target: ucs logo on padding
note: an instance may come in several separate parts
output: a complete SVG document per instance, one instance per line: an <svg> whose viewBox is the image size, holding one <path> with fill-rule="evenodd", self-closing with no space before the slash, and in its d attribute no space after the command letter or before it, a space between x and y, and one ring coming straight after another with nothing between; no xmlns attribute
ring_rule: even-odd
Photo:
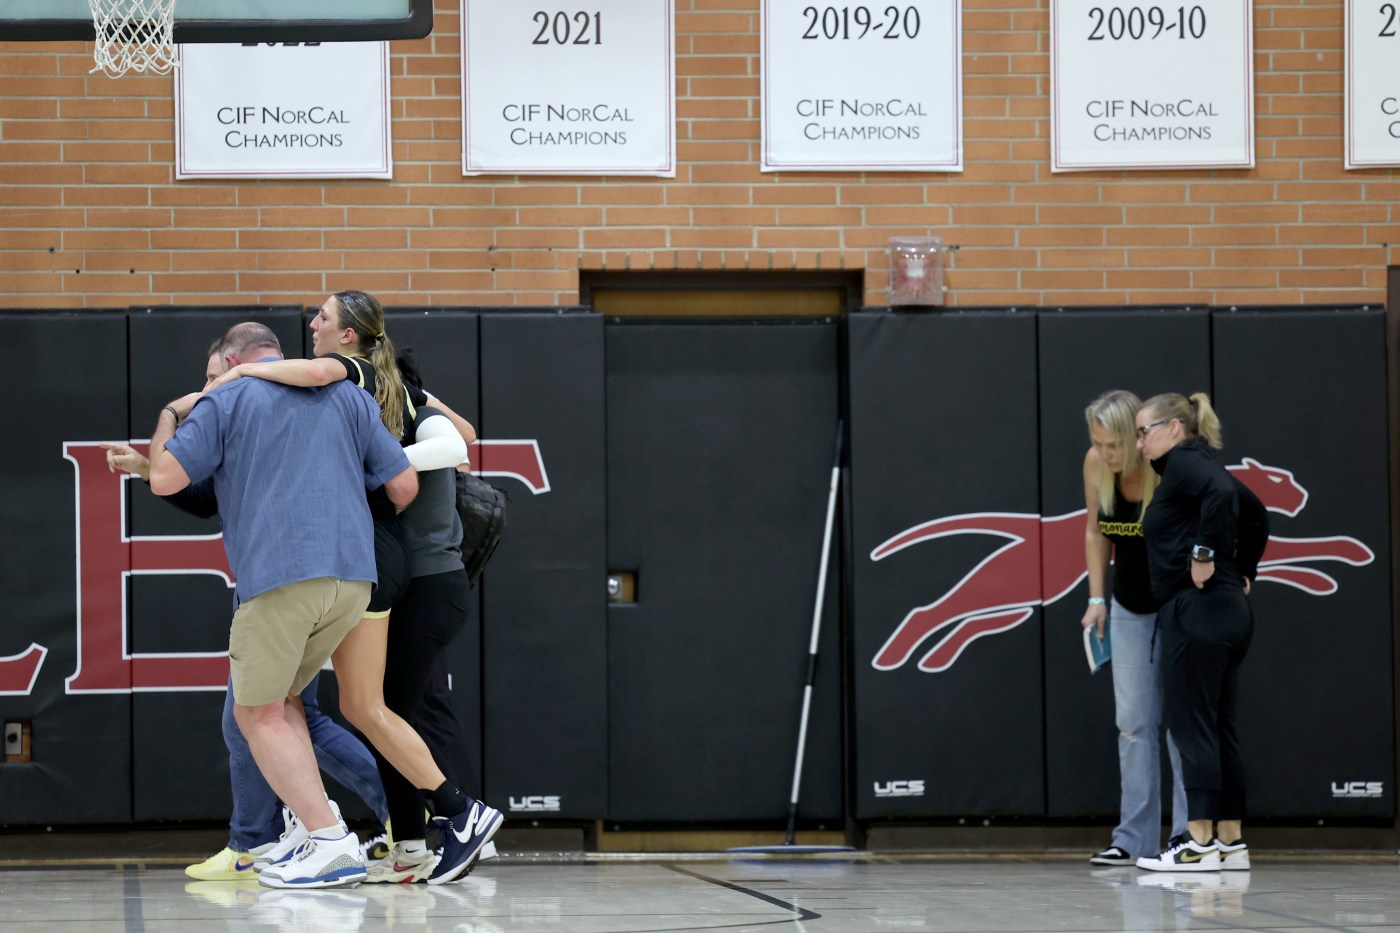
<svg viewBox="0 0 1400 933"><path fill-rule="evenodd" d="M533 795L517 797L512 795L509 799L509 811L514 812L559 812L561 808L561 797L557 795Z"/></svg>
<svg viewBox="0 0 1400 933"><path fill-rule="evenodd" d="M911 546L935 539L959 535L977 535L1003 539L1005 543L971 569L958 583L932 603L911 610L872 659L872 667L884 671L900 668L920 650L919 670L934 673L949 669L975 639L1009 632L1031 616L1036 606L1051 604L1071 592L1086 575L1083 559L1084 509L1048 518L1033 514L985 512L948 516L905 529L875 548L869 558L879 562ZM1372 550L1354 537L1287 538L1271 534L1255 581L1287 585L1317 596L1331 595L1339 588L1335 579L1307 564L1329 561L1361 567L1375 560ZM1308 494L1289 471L1247 459L1226 468L1255 493L1269 510L1293 518L1306 506Z"/></svg>
<svg viewBox="0 0 1400 933"><path fill-rule="evenodd" d="M1359 781L1331 783L1332 798L1378 798L1384 796L1383 782L1377 781L1368 782Z"/></svg>
<svg viewBox="0 0 1400 933"><path fill-rule="evenodd" d="M897 780L884 782L873 782L874 796L878 798L923 796L925 792L925 780Z"/></svg>

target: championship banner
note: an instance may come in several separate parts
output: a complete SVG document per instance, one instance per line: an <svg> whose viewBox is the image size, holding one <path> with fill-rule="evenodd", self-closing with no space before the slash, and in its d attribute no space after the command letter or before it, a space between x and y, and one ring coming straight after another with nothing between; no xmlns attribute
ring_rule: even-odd
<svg viewBox="0 0 1400 933"><path fill-rule="evenodd" d="M1105 5L1099 0L1051 0L1052 171L1058 172L1118 169L1248 168L1255 165L1251 0L1214 0L1183 5Z"/></svg>
<svg viewBox="0 0 1400 933"><path fill-rule="evenodd" d="M387 42L344 42L319 44L176 44L175 106L176 179L211 178L392 178Z"/></svg>
<svg viewBox="0 0 1400 933"><path fill-rule="evenodd" d="M509 0L461 0L463 174L637 175L676 176L674 15L672 3L661 0L597 0L585 9L539 8Z"/></svg>
<svg viewBox="0 0 1400 933"><path fill-rule="evenodd" d="M816 6L793 0L764 0L762 11L762 171L823 171L842 170L959 172L963 170L961 0L912 0L898 5Z"/></svg>
<svg viewBox="0 0 1400 933"><path fill-rule="evenodd" d="M1346 99L1345 168L1350 169L1400 166L1400 4L1375 0L1346 0Z"/></svg>

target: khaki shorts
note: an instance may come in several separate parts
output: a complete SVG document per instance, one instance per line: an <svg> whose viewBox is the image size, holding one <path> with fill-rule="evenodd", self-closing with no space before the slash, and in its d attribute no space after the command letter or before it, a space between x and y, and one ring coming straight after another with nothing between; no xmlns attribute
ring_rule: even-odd
<svg viewBox="0 0 1400 933"><path fill-rule="evenodd" d="M357 625L370 599L370 583L325 577L299 582L270 590L242 603L234 614L230 634L229 657L235 703L245 706L260 706L299 694L314 678L339 643Z"/></svg>

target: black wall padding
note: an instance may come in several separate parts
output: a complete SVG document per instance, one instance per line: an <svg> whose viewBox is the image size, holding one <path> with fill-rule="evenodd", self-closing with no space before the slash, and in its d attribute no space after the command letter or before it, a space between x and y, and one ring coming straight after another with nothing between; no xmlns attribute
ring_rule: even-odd
<svg viewBox="0 0 1400 933"><path fill-rule="evenodd" d="M0 762L0 823L112 823L132 820L131 696L123 692L66 696L65 680L78 672L78 528L83 527L96 545L97 523L79 524L77 501L95 518L100 512L107 541L86 568L108 585L89 591L86 609L106 621L107 659L120 650L120 574L131 566L116 525L120 512L119 486L105 482L93 467L102 452L91 445L65 459L65 443L89 444L128 436L127 402L126 316L86 309L78 314L29 311L0 314L9 352L0 373L0 389L11 402L10 450L0 461L0 480L7 492L0 504L5 553L0 562L0 589L5 595L4 623L0 625L0 660L24 654L22 683L14 684L20 659L0 665L0 720L32 722L32 762ZM119 664L106 663L88 642L87 670L109 683L126 675ZM31 644L47 649L30 689Z"/></svg>
<svg viewBox="0 0 1400 933"><path fill-rule="evenodd" d="M1251 600L1258 625L1243 673L1241 732L1251 783L1249 817L1292 821L1391 820L1396 815L1385 334L1381 311L1339 309L861 312L846 321L607 321L592 313L403 308L390 314L390 335L417 351L430 388L479 428L475 464L510 495L508 528L479 590L482 610L450 651L455 695L489 800L514 820L603 820L628 823L775 821L785 816L841 382L848 395L846 497L832 557L801 813L816 824L843 818L843 762L849 762L854 818L1011 817L1113 820L1119 802L1111 672L1087 674L1077 627L1084 605L1082 516L1054 522L1083 508L1084 406L1103 389L1211 391L1225 426L1224 460L1273 507L1273 542ZM161 404L202 385L207 345L232 323L251 318L271 323L292 357L306 350L302 308L250 307L0 312L11 353L0 379L10 399L40 400L42 414L15 416L17 445L0 462L5 620L0 626L0 721L31 721L33 762L0 762L0 825L227 819L229 775L219 726L231 592L215 573L224 555L216 521L196 521L107 470L98 441L148 438ZM637 573L637 603L607 604L608 570ZM337 791L348 815L364 815L358 800Z"/></svg>
<svg viewBox="0 0 1400 933"><path fill-rule="evenodd" d="M1040 482L1043 513L1042 591L1048 603L1043 609L1044 626L1047 813L1051 817L1102 816L1116 821L1119 813L1119 774L1112 664L1091 676L1083 650L1081 621L1089 597L1085 573L1084 517L1063 518L1086 509L1082 467L1090 443L1083 409L1099 395L1111 389L1128 389L1144 400L1160 392L1210 390L1210 319L1207 310L1128 310L1042 312L1039 317ZM1080 580L1058 600L1069 580Z"/></svg>
<svg viewBox="0 0 1400 933"><path fill-rule="evenodd" d="M536 495L523 481L486 477L509 493L507 528L484 578L484 655L485 782L487 798L510 817L601 819L606 802L606 612L603 333L602 318L589 314L538 314L515 311L481 317L481 435L490 440L537 441L550 488Z"/></svg>
<svg viewBox="0 0 1400 933"><path fill-rule="evenodd" d="M132 694L133 806L135 820L227 819L231 806L227 753L220 728L225 689L188 691L140 690ZM160 307L133 311L129 317L130 423L137 438L148 439L163 404L204 387L209 345L234 324L252 320L269 325L278 336L288 357L300 357L302 346L300 311L298 307L190 309ZM135 654L227 652L233 593L222 577L175 567L176 572L133 575L129 580L129 648ZM200 536L220 534L219 520L194 518L154 496L144 482L127 481L131 533L135 536ZM222 543L198 552L195 545L175 545L192 566L207 566L209 553L222 555Z"/></svg>
<svg viewBox="0 0 1400 933"><path fill-rule="evenodd" d="M1042 814L1044 809L1041 648L1038 626L1039 525L1036 378L1036 316L1023 312L931 314L852 314L849 323L852 542L855 798L858 817Z"/></svg>
<svg viewBox="0 0 1400 933"><path fill-rule="evenodd" d="M838 333L834 322L615 323L607 327L608 555L610 569L637 573L637 602L609 607L609 819L617 821L780 820L787 812L838 414ZM806 754L801 812L809 820L841 817L839 573L834 562L827 596L815 701Z"/></svg>
<svg viewBox="0 0 1400 933"><path fill-rule="evenodd" d="M1267 503L1296 513L1271 512L1273 542L1251 600L1256 616L1255 637L1241 676L1241 739L1250 781L1250 815L1285 817L1391 817L1395 816L1393 687L1384 313L1379 311L1257 310L1213 314L1216 403L1224 428L1226 463L1237 464L1247 457L1259 464L1250 470Z"/></svg>
<svg viewBox="0 0 1400 933"><path fill-rule="evenodd" d="M419 365L427 390L481 431L479 371L479 317L474 311L434 309L429 312L399 308L387 314L386 331L398 349L410 348ZM470 617L464 630L447 649L447 663L451 681L451 702L464 730L476 786L463 788L471 795L480 796L482 773L481 591L487 584L483 582L474 590Z"/></svg>

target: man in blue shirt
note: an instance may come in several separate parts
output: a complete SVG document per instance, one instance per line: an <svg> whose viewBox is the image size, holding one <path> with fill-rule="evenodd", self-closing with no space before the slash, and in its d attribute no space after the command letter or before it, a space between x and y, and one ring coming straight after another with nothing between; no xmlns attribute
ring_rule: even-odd
<svg viewBox="0 0 1400 933"><path fill-rule="evenodd" d="M282 833L295 831L286 825L282 807L254 761L248 744L236 721L231 683L226 693L220 728L228 751L232 804L228 845L218 853L185 868L185 875L198 881L226 881L255 877L255 859L277 846ZM379 823L366 847L366 861L381 860L388 848L384 821L388 818L387 801L374 757L356 737L319 709L317 677L300 694L317 760L324 774L359 795ZM173 506L200 519L218 516L212 476L165 499ZM104 442L109 470L135 474L149 485L149 459L126 444ZM208 349L205 389L228 368L221 352L222 337ZM194 392L171 403L180 419L186 417L203 392Z"/></svg>
<svg viewBox="0 0 1400 933"><path fill-rule="evenodd" d="M373 400L356 387L342 381L323 388L299 388L251 378L220 387L199 400L182 424L174 407L163 408L151 441L150 484L156 495L168 495L212 475L224 525L224 543L236 581L237 608L230 633L230 660L237 720L267 781L309 831L309 844L299 856L260 875L261 882L278 887L318 887L362 881L366 874L358 843L325 796L298 695L361 617L376 579L371 520L363 492L382 486L400 511L417 495L417 478L397 442L383 426ZM227 333L220 351L236 363L282 358L276 335L264 325L244 322Z"/></svg>

